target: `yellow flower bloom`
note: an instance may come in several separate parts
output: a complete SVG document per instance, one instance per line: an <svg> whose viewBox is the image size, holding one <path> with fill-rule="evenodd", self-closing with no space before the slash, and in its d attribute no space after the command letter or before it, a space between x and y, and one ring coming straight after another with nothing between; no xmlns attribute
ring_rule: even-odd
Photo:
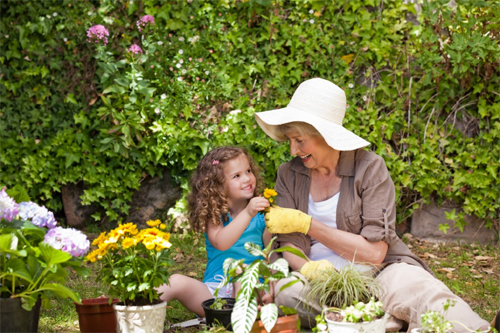
<svg viewBox="0 0 500 333"><path fill-rule="evenodd" d="M105 238L106 232L102 232L97 238L93 240L92 245L97 245L103 241L106 237Z"/></svg>
<svg viewBox="0 0 500 333"><path fill-rule="evenodd" d="M166 224L162 223L163 224L160 224L159 228L162 230L166 229Z"/></svg>
<svg viewBox="0 0 500 333"><path fill-rule="evenodd" d="M152 221L154 220L147 221L146 224L151 227L156 227L161 224L161 221L157 219L158 220Z"/></svg>
<svg viewBox="0 0 500 333"><path fill-rule="evenodd" d="M278 194L274 189L270 189L266 188L264 191L264 198L268 199L272 197L277 195Z"/></svg>
<svg viewBox="0 0 500 333"><path fill-rule="evenodd" d="M131 247L136 245L135 239L128 237L122 241L122 245L123 249L127 249Z"/></svg>

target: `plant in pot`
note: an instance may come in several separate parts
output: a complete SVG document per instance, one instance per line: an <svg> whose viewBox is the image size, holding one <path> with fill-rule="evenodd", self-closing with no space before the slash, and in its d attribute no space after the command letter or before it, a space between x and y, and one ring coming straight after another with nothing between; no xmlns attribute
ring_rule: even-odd
<svg viewBox="0 0 500 333"><path fill-rule="evenodd" d="M280 307L284 315L278 318L278 308L274 301L277 293L299 281L298 279L284 286L280 291L274 292L271 287L280 279L292 277L287 262L283 257L271 262L272 253L288 251L300 257L306 258L301 252L291 247L281 247L272 251L273 238L265 249L251 242L246 243L245 247L248 252L258 258L248 265L244 265L243 261L230 258L226 259L223 265L224 277L223 283L239 283L241 287L236 296L236 300L231 317L232 328L236 332L246 333L251 332L297 332L300 327L298 316L295 309ZM262 300L263 293L269 293L273 298L271 303L264 304Z"/></svg>
<svg viewBox="0 0 500 333"><path fill-rule="evenodd" d="M218 297L218 287L214 293L214 298L206 300L202 303L202 307L205 313L206 323L207 326L219 325L223 325L227 330L232 331L231 320L231 315L234 307L235 299L233 298Z"/></svg>
<svg viewBox="0 0 500 333"><path fill-rule="evenodd" d="M169 268L174 264L170 256L170 234L163 231L167 227L159 220L146 222L149 228L139 230L136 224L132 223L121 224L116 228L107 233L103 232L93 241L92 245L97 247L87 255L86 260L98 264L98 270L97 279L109 285L108 295L120 299L119 303L113 304L117 322L117 331L122 332L163 332L166 310L166 302L161 301L156 288L168 281L170 274Z"/></svg>
<svg viewBox="0 0 500 333"><path fill-rule="evenodd" d="M380 301L375 301L375 295L380 291L380 287L376 280L373 276L371 270L363 269L365 268L352 263L338 270L330 268L324 270L310 282L310 289L307 297L317 301L324 309L321 315L316 318L318 331L326 331L326 325L331 332L349 332L359 330L374 332L385 332L385 327L386 317Z"/></svg>
<svg viewBox="0 0 500 333"><path fill-rule="evenodd" d="M421 315L421 327L412 329L410 333L449 333L453 332L453 323L466 327L461 322L446 319L446 314L449 308L454 306L455 302L448 300L443 304L443 311L436 311L430 310ZM471 332L484 333L490 332L494 332L497 330L493 329L492 331L488 330L481 330L473 331L465 328Z"/></svg>
<svg viewBox="0 0 500 333"><path fill-rule="evenodd" d="M0 306L0 332L36 332L38 328L39 311L40 306L49 307L52 294L65 298L70 298L76 302L81 302L80 296L65 285L69 269L85 277L89 271L81 265L83 257L89 248L89 242L84 234L76 229L58 227L53 213L31 201L22 187L15 187L8 192L4 187L0 192Z"/></svg>

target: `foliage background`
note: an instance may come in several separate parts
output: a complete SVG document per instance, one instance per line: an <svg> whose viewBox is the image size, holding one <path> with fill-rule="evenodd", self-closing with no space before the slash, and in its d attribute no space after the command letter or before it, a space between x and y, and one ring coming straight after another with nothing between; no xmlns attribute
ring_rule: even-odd
<svg viewBox="0 0 500 333"><path fill-rule="evenodd" d="M349 105L344 125L372 143L370 148L385 159L397 188L398 222L405 221L420 204L453 200L463 209L448 216L463 226L463 214L477 215L498 233L500 220L500 98L499 90L500 40L500 5L498 1L457 1L454 7L441 0L412 4L399 0L313 1L303 0L211 0L177 1L47 0L43 1L1 1L0 43L0 184L10 187L20 184L52 210L62 211L61 185L79 182L85 187L82 203L102 205L109 220L116 221L127 215L132 194L144 177L161 175L167 167L177 182L186 190L188 177L201 156L210 148L225 144L245 145L263 168L268 183L273 183L278 164L289 159L287 145L274 143L256 125L252 113L286 106L297 84L309 78L320 77L331 80L346 91ZM99 58L95 45L87 43L86 30L96 24L103 24L110 32L105 58ZM136 21L145 14L154 15L156 25L146 31L138 32ZM133 42L139 44L145 52L140 58L133 59L126 51ZM176 207L183 210L182 199Z"/></svg>

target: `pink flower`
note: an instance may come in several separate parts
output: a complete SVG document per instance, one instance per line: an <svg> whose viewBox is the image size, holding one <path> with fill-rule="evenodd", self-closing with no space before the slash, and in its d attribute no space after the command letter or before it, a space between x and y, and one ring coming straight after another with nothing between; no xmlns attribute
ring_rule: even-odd
<svg viewBox="0 0 500 333"><path fill-rule="evenodd" d="M88 37L87 41L90 43L94 42L97 43L102 40L105 46L108 42L109 31L102 25L94 25L96 26L92 26L88 31L87 29L87 37Z"/></svg>
<svg viewBox="0 0 500 333"><path fill-rule="evenodd" d="M154 25L155 24L154 19L154 17L150 15L144 15L143 17L139 19L136 23L137 26L139 31L141 31L141 27L144 27L150 24Z"/></svg>
<svg viewBox="0 0 500 333"><path fill-rule="evenodd" d="M128 51L134 53L134 54L138 54L140 53L142 54L143 52L141 48L141 47L136 44L132 44L129 48Z"/></svg>

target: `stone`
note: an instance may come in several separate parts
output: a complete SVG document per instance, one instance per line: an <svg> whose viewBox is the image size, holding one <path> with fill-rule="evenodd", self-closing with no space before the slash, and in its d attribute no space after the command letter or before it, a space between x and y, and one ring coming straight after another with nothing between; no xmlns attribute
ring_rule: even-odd
<svg viewBox="0 0 500 333"><path fill-rule="evenodd" d="M181 188L174 183L170 175L170 171L166 170L161 177L147 177L142 181L138 190L133 193L128 216L122 222L133 222L142 227L146 227L147 220L164 219L169 209L174 206L177 200L181 198L182 192ZM82 206L80 197L84 194L84 185L81 183L63 185L61 189L64 212L68 225L75 228L81 228L88 224L95 223L94 219L91 215L98 211L101 212L101 216L105 216L103 209L97 204Z"/></svg>
<svg viewBox="0 0 500 333"><path fill-rule="evenodd" d="M63 206L67 224L72 227L77 228L83 228L86 224L95 222L91 215L95 213L99 209L96 204L83 206L80 198L84 193L84 189L83 184L79 183L75 184L70 184L72 183L61 186L61 191Z"/></svg>
<svg viewBox="0 0 500 333"><path fill-rule="evenodd" d="M133 194L128 217L123 222L133 222L139 225L146 226L145 222L149 220L162 219L170 208L174 206L177 200L181 198L182 192L181 188L174 183L170 175L170 171L166 170L161 177L147 177L141 183L139 190Z"/></svg>
<svg viewBox="0 0 500 333"><path fill-rule="evenodd" d="M423 205L413 213L411 224L411 234L421 239L433 242L454 242L459 241L469 243L477 242L484 244L495 242L496 239L494 230L484 227L484 221L475 216L465 216L465 220L467 224L462 232L456 227L454 221L446 219L445 212L450 212L454 209L459 210L458 206L452 203L446 203L438 208L435 204ZM439 230L439 225L447 223L450 227L446 234Z"/></svg>

